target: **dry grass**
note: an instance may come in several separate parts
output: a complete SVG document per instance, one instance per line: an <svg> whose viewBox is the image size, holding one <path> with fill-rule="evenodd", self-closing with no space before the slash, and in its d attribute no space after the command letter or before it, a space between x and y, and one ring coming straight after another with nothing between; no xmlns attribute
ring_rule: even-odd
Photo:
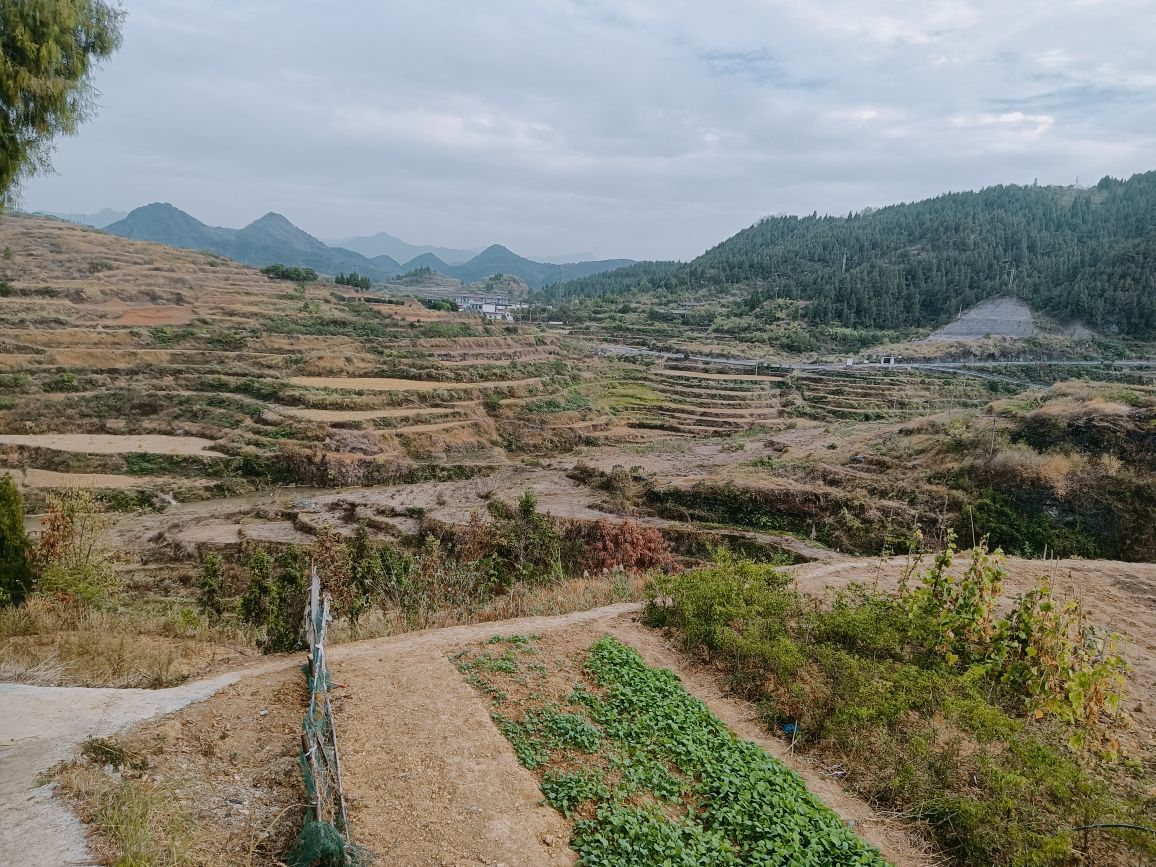
<svg viewBox="0 0 1156 867"><path fill-rule="evenodd" d="M478 604L431 608L416 617L397 608L375 611L364 617L354 627L346 621L335 622L329 633L330 639L335 643L397 635L412 631L503 620L529 616L547 616L587 610L620 602L641 601L645 598L643 589L648 577L617 571L607 571L598 575L570 579L543 585L518 584L507 593Z"/></svg>
<svg viewBox="0 0 1156 867"><path fill-rule="evenodd" d="M114 737L89 740L82 745L81 756L51 771L62 795L92 829L89 846L102 864L166 867L238 865L245 867L281 867L298 832L306 803L298 760L300 719L307 700L304 678L294 665L265 676L230 685L208 699Z"/></svg>
<svg viewBox="0 0 1156 867"><path fill-rule="evenodd" d="M253 652L251 634L242 629L213 627L188 608L166 607L124 610L89 606L34 596L20 605L0 610L0 681L30 683L47 686L127 687L160 688L175 685Z"/></svg>
<svg viewBox="0 0 1156 867"><path fill-rule="evenodd" d="M181 808L180 803L163 784L140 777L122 774L121 769L102 765L87 758L62 767L56 777L60 790L77 808L85 822L96 830L93 842L103 862L123 867L173 867L206 863L198 855L193 845L195 828Z"/></svg>
<svg viewBox="0 0 1156 867"><path fill-rule="evenodd" d="M994 472L1009 478L1014 478L1028 484L1048 486L1059 496L1064 496L1068 491L1072 474L1086 465L1088 460L1082 455L1057 453L1040 454L1026 444L1018 443L997 450L991 460L991 467Z"/></svg>
<svg viewBox="0 0 1156 867"><path fill-rule="evenodd" d="M68 673L68 666L59 659L54 653L34 661L24 662L6 657L0 658L0 682L15 683L33 686L56 686L65 681Z"/></svg>
<svg viewBox="0 0 1156 867"><path fill-rule="evenodd" d="M221 829L203 821L195 807L202 806L188 801L204 782L183 776L170 780L164 768L153 768L146 757L127 752L118 740L91 740L83 746L84 757L60 766L53 775L62 796L66 798L94 833L89 836L89 845L102 862L120 867L213 867L223 863L245 867L283 863L268 856L270 835L280 849L293 831L300 804L292 803L277 812L272 823L277 828L262 828L250 822L240 831L230 828L223 838Z"/></svg>

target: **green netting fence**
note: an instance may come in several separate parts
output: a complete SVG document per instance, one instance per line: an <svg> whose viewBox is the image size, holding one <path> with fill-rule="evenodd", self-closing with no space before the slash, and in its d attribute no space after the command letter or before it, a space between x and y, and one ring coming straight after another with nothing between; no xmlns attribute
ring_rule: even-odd
<svg viewBox="0 0 1156 867"><path fill-rule="evenodd" d="M332 707L329 696L330 678L326 663L325 648L326 628L331 619L329 595L321 593L319 575L313 569L310 596L305 611L305 627L309 650L309 659L305 672L309 688L309 703L302 722L300 764L304 778L308 802L304 825L288 860L289 867L360 867L369 863L369 853L351 842L349 826L341 777L341 768Z"/></svg>

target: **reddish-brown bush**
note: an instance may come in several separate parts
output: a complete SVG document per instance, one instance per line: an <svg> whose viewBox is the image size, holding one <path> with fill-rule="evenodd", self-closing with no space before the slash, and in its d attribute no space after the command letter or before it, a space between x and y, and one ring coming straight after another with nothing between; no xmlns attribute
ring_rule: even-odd
<svg viewBox="0 0 1156 867"><path fill-rule="evenodd" d="M642 571L659 568L672 568L676 562L662 534L658 529L642 525L628 520L617 524L602 518L596 522L584 526L581 531L582 539L581 565L584 570L594 572L620 567L628 571Z"/></svg>

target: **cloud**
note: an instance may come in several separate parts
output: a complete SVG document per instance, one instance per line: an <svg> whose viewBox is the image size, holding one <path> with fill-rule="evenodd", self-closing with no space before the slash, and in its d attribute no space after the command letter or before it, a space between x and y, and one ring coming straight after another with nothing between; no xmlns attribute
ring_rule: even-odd
<svg viewBox="0 0 1156 867"><path fill-rule="evenodd" d="M322 238L386 230L415 242L479 248L496 241L518 250L591 249L604 256L691 257L767 213L850 210L992 183L1057 182L1151 169L1156 146L1156 65L1147 42L1156 28L1156 5L1147 0L1059 3L1054 0L828 0L488 0L393 0L322 4L291 0L124 0L129 15L123 50L97 75L103 111L57 151L57 175L29 182L24 199L28 207L74 211L169 200L210 223L236 226L275 209Z"/></svg>
<svg viewBox="0 0 1156 867"><path fill-rule="evenodd" d="M1042 114L1026 114L1020 111L1012 111L998 114L984 113L974 115L956 116L951 119L952 125L958 127L991 127L995 126L1010 127L1034 137L1041 135L1047 131L1055 122L1055 118L1050 115Z"/></svg>

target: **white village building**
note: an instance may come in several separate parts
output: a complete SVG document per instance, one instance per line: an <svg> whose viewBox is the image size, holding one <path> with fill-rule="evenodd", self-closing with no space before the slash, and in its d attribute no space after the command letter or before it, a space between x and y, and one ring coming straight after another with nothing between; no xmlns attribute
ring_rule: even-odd
<svg viewBox="0 0 1156 867"><path fill-rule="evenodd" d="M513 302L506 298L491 296L467 294L455 296L455 302L460 310L464 312L479 313L489 320L494 321L506 321L513 322L517 311L526 309L527 305Z"/></svg>

